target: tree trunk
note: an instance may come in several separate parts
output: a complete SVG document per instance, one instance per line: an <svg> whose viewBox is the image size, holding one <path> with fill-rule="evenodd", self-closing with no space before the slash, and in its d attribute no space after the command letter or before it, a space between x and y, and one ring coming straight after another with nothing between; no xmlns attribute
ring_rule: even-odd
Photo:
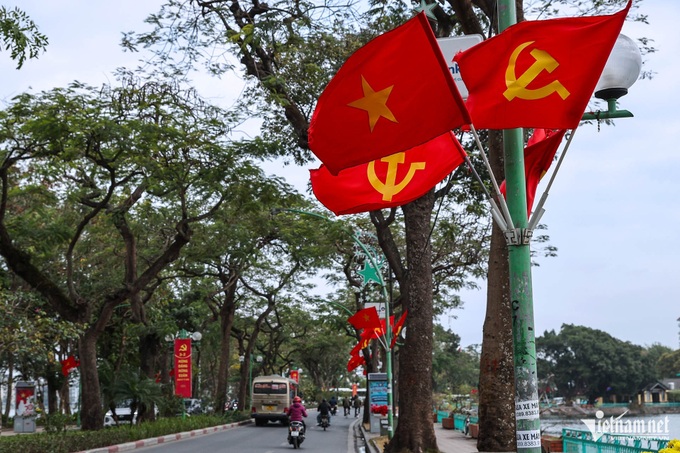
<svg viewBox="0 0 680 453"><path fill-rule="evenodd" d="M14 382L14 362L12 354L8 354L8 359L7 382L7 398L4 413L3 415L5 419L9 419L9 416L13 398L12 390Z"/></svg>
<svg viewBox="0 0 680 453"><path fill-rule="evenodd" d="M141 375L153 380L155 379L158 361L158 357L161 352L161 340L156 333L148 333L140 335L139 347L140 365ZM150 421L155 421L154 403L150 405L144 404L141 405L137 422Z"/></svg>
<svg viewBox="0 0 680 453"><path fill-rule="evenodd" d="M227 402L227 396L229 372L230 350L230 343L231 333L236 307L232 302L224 305L220 313L220 330L221 334L219 362L217 376L217 382L215 392L215 412L219 414L223 414L225 410L225 405ZM239 399L239 405L244 404L246 401Z"/></svg>
<svg viewBox="0 0 680 453"><path fill-rule="evenodd" d="M47 413L52 414L59 413L59 404L57 396L59 389L59 384L58 386L60 380L57 375L53 372L48 372L46 377L47 387ZM68 382L68 377L62 380Z"/></svg>
<svg viewBox="0 0 680 453"><path fill-rule="evenodd" d="M101 397L101 391L98 378L96 346L98 336L95 332L93 327L89 327L80 338L79 342L81 381L81 396L82 400L80 405L82 430L97 430L103 428L103 417Z"/></svg>
<svg viewBox="0 0 680 453"><path fill-rule="evenodd" d="M488 452L515 451L516 440L515 429L513 344L510 297L508 249L502 231L494 222L489 256L487 290L487 306L483 332L482 351L480 361L479 396L479 435L477 443L478 450ZM489 131L490 148L490 163L496 178L501 182L504 178L502 136L499 131Z"/></svg>
<svg viewBox="0 0 680 453"><path fill-rule="evenodd" d="M429 240L429 234L431 226L431 215L434 199L434 190L419 199L403 207L407 250L408 276L402 289L404 307L409 311L405 322L406 332L406 339L399 355L400 364L399 371L400 392L399 399L399 421L393 437L384 450L389 453L438 451L431 414L432 406L432 348L433 322L431 248Z"/></svg>

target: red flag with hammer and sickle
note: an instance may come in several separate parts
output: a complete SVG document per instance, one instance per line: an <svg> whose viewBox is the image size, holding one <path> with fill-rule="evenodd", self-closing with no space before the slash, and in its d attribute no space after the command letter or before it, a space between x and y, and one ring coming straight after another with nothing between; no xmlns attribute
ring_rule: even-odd
<svg viewBox="0 0 680 453"><path fill-rule="evenodd" d="M574 129L581 119L621 29L632 2L630 0L624 9L612 15L550 19L537 21L525 21L509 27L499 34L456 55L454 59L458 64L469 94L466 104L475 127L493 129L527 128Z"/></svg>
<svg viewBox="0 0 680 453"><path fill-rule="evenodd" d="M364 164L343 170L337 176L333 176L325 166L310 171L313 192L318 200L337 215L350 214L404 205L420 197L445 178L464 161L466 154L452 132L448 132L423 145Z"/></svg>
<svg viewBox="0 0 680 453"><path fill-rule="evenodd" d="M469 115L426 17L423 12L402 25L374 39L351 55L329 83L319 98L309 126L309 147L333 175L345 169L413 148L462 125L470 123Z"/></svg>

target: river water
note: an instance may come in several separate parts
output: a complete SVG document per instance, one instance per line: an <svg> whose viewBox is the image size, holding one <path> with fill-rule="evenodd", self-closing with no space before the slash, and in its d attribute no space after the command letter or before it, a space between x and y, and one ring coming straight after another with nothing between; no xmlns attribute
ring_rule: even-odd
<svg viewBox="0 0 680 453"><path fill-rule="evenodd" d="M652 436L655 437L675 439L680 439L680 414L675 413L671 414L625 416L621 417L619 426L626 426L627 421L629 426L643 426L657 430L661 434ZM562 428L569 428L587 431L589 430L588 426L580 419L570 418L551 418L541 418L541 431L545 434L561 435ZM598 419L591 415L584 415L582 420L590 421L605 427L604 432L606 429L606 423L617 422L617 417L608 416ZM615 428L611 433L616 433Z"/></svg>

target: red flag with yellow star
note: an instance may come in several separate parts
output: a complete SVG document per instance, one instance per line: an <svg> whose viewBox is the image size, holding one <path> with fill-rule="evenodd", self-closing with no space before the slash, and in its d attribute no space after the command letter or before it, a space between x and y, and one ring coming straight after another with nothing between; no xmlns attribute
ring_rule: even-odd
<svg viewBox="0 0 680 453"><path fill-rule="evenodd" d="M415 147L462 125L470 123L469 116L434 35L423 12L402 25L374 39L351 55L327 86L318 101L308 129L310 148L334 176L341 170L362 164Z"/></svg>
<svg viewBox="0 0 680 453"><path fill-rule="evenodd" d="M333 176L325 166L310 171L312 189L318 200L337 215L350 214L404 205L420 197L441 181L464 161L466 154L452 132L448 132L420 146L373 161L343 170L337 176Z"/></svg>
<svg viewBox="0 0 680 453"><path fill-rule="evenodd" d="M454 57L469 93L466 103L475 127L493 129L523 128L574 129L581 119L621 29L633 1L629 1L624 9L612 15L560 18L544 20L526 21L513 25L497 35L458 54Z"/></svg>
<svg viewBox="0 0 680 453"><path fill-rule="evenodd" d="M364 329L369 330L380 329L381 325L379 316L375 307L368 307L370 308L365 308L357 312L352 316L348 318L348 322L354 326L358 330Z"/></svg>

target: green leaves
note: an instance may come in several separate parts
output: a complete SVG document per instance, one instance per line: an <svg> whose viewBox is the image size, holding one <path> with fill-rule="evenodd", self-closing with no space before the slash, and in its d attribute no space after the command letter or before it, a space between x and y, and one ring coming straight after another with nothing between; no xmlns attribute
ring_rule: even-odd
<svg viewBox="0 0 680 453"><path fill-rule="evenodd" d="M45 51L48 44L48 38L39 32L35 23L29 18L27 14L18 8L9 10L4 6L0 6L0 43L5 49L10 51L10 57L18 63L16 69L20 69L27 58L37 58L41 51Z"/></svg>

